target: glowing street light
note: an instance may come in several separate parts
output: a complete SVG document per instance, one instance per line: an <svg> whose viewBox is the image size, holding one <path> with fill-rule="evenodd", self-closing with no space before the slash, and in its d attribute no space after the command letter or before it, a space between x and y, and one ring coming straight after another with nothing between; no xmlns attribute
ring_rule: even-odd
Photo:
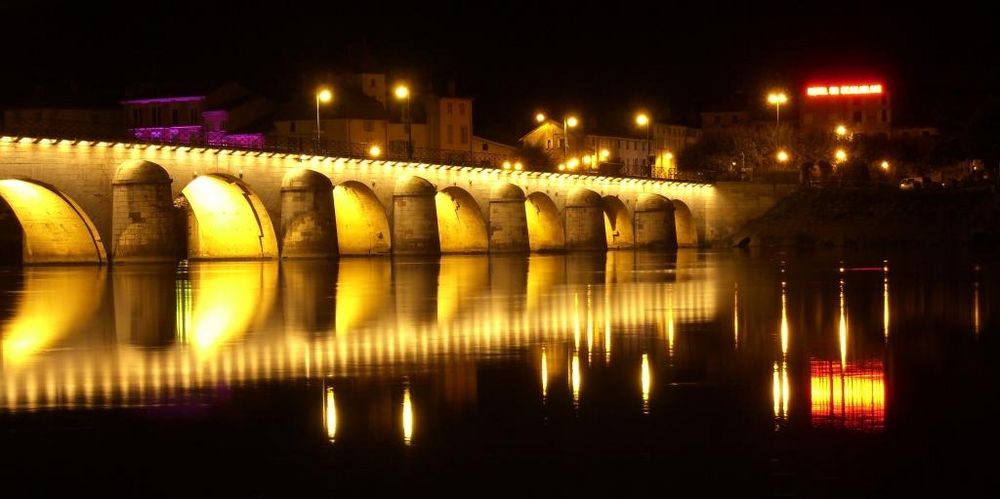
<svg viewBox="0 0 1000 499"><path fill-rule="evenodd" d="M835 159L839 162L844 162L847 158L847 154L845 150L841 148L838 148L835 152Z"/></svg>
<svg viewBox="0 0 1000 499"><path fill-rule="evenodd" d="M584 155L582 159L582 163L587 166L590 166L592 162L592 155L587 154L589 155Z"/></svg>
<svg viewBox="0 0 1000 499"><path fill-rule="evenodd" d="M381 154L381 148L376 144L374 144L370 146L368 153L370 157L374 158L378 158Z"/></svg>
<svg viewBox="0 0 1000 499"><path fill-rule="evenodd" d="M847 126L845 126L841 124L836 127L835 132L838 137L838 138L842 138L846 136L848 131L846 127Z"/></svg>
<svg viewBox="0 0 1000 499"><path fill-rule="evenodd" d="M408 140L407 141L407 153L408 159L412 159L413 148L412 145L412 131L410 111L410 90L405 84L397 84L394 90L395 97L399 100L405 100L405 111L403 116L403 120L406 128Z"/></svg>
<svg viewBox="0 0 1000 499"><path fill-rule="evenodd" d="M523 166L522 162L518 161L514 163L513 167L515 171L521 171L523 170Z"/></svg>
<svg viewBox="0 0 1000 499"><path fill-rule="evenodd" d="M506 170L510 170L512 167L512 163L509 161L504 161L502 164L502 168Z"/></svg>
<svg viewBox="0 0 1000 499"><path fill-rule="evenodd" d="M649 116L644 113L640 113L635 116L635 121L638 126L644 127L648 125L650 121Z"/></svg>
<svg viewBox="0 0 1000 499"><path fill-rule="evenodd" d="M569 170L575 170L579 164L580 163L578 159L576 158L570 158L566 166L567 166Z"/></svg>
<svg viewBox="0 0 1000 499"><path fill-rule="evenodd" d="M568 155L568 138L569 140L568 131L569 128L574 128L579 124L578 119L574 116L570 115L570 116L564 118L563 125L564 123L563 148L564 152L563 159Z"/></svg>
<svg viewBox="0 0 1000 499"><path fill-rule="evenodd" d="M537 123L541 123L545 121L546 120L546 116L544 113L540 112L535 115L535 119Z"/></svg>
<svg viewBox="0 0 1000 499"><path fill-rule="evenodd" d="M608 160L610 156L610 151L607 149L601 149L600 152L600 158L603 162L604 161Z"/></svg>
<svg viewBox="0 0 1000 499"><path fill-rule="evenodd" d="M333 97L332 91L327 88L320 88L315 95L316 103L316 120L317 124L316 128L317 138L317 146L318 148L321 140L320 103L328 103L332 101Z"/></svg>
<svg viewBox="0 0 1000 499"><path fill-rule="evenodd" d="M884 160L880 163L880 167L885 171L888 171L890 167L890 163L886 160Z"/></svg>
<svg viewBox="0 0 1000 499"><path fill-rule="evenodd" d="M577 118L573 116L569 116L565 121L566 125L570 128L575 128L578 124L578 120Z"/></svg>
<svg viewBox="0 0 1000 499"><path fill-rule="evenodd" d="M776 155L776 158L778 162L782 163L786 163L789 159L789 155L786 151L782 150L779 150Z"/></svg>
<svg viewBox="0 0 1000 499"><path fill-rule="evenodd" d="M651 160L652 156L652 133L651 118L645 113L641 112L636 115L635 120L636 125L646 129L647 137L646 152L647 162L651 169L653 165Z"/></svg>
<svg viewBox="0 0 1000 499"><path fill-rule="evenodd" d="M776 127L780 127L780 106L787 103L788 99L787 95L782 92L777 92L773 93L770 93L767 98L769 104L776 106Z"/></svg>

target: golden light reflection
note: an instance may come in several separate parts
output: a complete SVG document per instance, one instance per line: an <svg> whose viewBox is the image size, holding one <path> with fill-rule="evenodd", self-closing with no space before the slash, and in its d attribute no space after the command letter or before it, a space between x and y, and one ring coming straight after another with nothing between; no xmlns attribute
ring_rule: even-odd
<svg viewBox="0 0 1000 499"><path fill-rule="evenodd" d="M334 443L337 431L337 410L335 400L334 392L332 387L327 387L325 391L324 410L324 419L325 427L329 441Z"/></svg>
<svg viewBox="0 0 1000 499"><path fill-rule="evenodd" d="M273 301L278 269L276 262L227 262L209 266L202 263L193 263L190 268L193 300L190 336L189 340L198 354L210 356L215 349L245 333L259 311L267 310L269 303Z"/></svg>
<svg viewBox="0 0 1000 499"><path fill-rule="evenodd" d="M883 364L879 359L863 363L852 362L843 368L835 362L813 359L810 363L810 389L812 422L814 426L827 426L869 431L881 430L884 426L886 397Z"/></svg>
<svg viewBox="0 0 1000 499"><path fill-rule="evenodd" d="M889 286L888 275L886 274L883 279L883 331L884 339L888 340L889 334L890 317L889 298Z"/></svg>
<svg viewBox="0 0 1000 499"><path fill-rule="evenodd" d="M840 278L839 289L839 317L838 328L839 346L841 365L842 370L846 364L848 343L848 328L845 307L844 280Z"/></svg>
<svg viewBox="0 0 1000 499"><path fill-rule="evenodd" d="M549 376L548 369L547 352L543 346L541 356L541 383L543 402L547 397L547 392L548 382Z"/></svg>
<svg viewBox="0 0 1000 499"><path fill-rule="evenodd" d="M578 406L579 402L581 385L582 383L581 379L579 355L578 351L574 351L571 362L571 387L574 407Z"/></svg>
<svg viewBox="0 0 1000 499"><path fill-rule="evenodd" d="M412 441L414 418L410 390L409 386L405 386L404 391L402 411L402 425L404 442L406 445L410 445Z"/></svg>
<svg viewBox="0 0 1000 499"><path fill-rule="evenodd" d="M648 354L643 352L642 356L641 371L641 385L643 405L643 413L648 415L650 409L649 405L651 378Z"/></svg>
<svg viewBox="0 0 1000 499"><path fill-rule="evenodd" d="M788 351L789 339L789 329L787 317L786 295L785 282L782 282L781 295L781 311L780 334L780 338L782 358L784 359Z"/></svg>
<svg viewBox="0 0 1000 499"><path fill-rule="evenodd" d="M733 319L734 347L737 351L739 348L739 293L738 282L734 286L734 303L733 310L734 308Z"/></svg>
<svg viewBox="0 0 1000 499"><path fill-rule="evenodd" d="M978 338L981 331L980 308L980 304L979 281L974 282L973 295L973 330L976 337Z"/></svg>

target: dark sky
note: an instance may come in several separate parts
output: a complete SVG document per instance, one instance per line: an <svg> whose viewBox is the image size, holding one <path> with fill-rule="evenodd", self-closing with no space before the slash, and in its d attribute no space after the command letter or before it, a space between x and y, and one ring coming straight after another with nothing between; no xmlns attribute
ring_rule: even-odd
<svg viewBox="0 0 1000 499"><path fill-rule="evenodd" d="M74 89L81 96L116 100L126 85L148 82L188 82L238 80L280 101L306 95L323 71L346 67L362 45L388 69L416 81L456 81L459 93L476 97L476 126L482 130L524 130L536 109L580 112L587 122L613 128L625 123L636 108L645 107L662 117L670 109L672 121L683 121L695 112L738 91L754 96L779 85L794 91L805 81L834 78L881 77L893 93L899 118L916 122L954 123L981 100L997 93L1000 60L996 16L954 3L940 3L933 9L909 5L896 7L877 2L826 2L811 6L658 1L654 4L619 2L550 4L520 1L451 3L411 2L412 8L394 7L382 2L327 2L313 6L303 2L136 2L124 7L97 6L95 2L0 2L1 105L22 104L33 95L64 95Z"/></svg>

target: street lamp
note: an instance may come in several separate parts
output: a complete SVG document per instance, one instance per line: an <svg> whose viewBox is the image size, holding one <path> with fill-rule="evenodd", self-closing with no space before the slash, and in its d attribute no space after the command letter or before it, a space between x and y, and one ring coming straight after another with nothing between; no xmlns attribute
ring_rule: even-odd
<svg viewBox="0 0 1000 499"><path fill-rule="evenodd" d="M405 84L398 84L394 90L395 97L399 100L405 100L405 111L403 116L403 120L406 128L408 140L407 141L407 157L412 160L413 151L412 142L412 128L411 123L412 119L410 113L410 90Z"/></svg>
<svg viewBox="0 0 1000 499"><path fill-rule="evenodd" d="M378 158L381 154L381 148L376 144L372 144L374 145L371 145L368 152L370 157L374 158Z"/></svg>
<svg viewBox="0 0 1000 499"><path fill-rule="evenodd" d="M789 154L785 151L783 150L779 150L776 155L776 158L779 163L786 163L789 159Z"/></svg>
<svg viewBox="0 0 1000 499"><path fill-rule="evenodd" d="M649 160L652 154L652 129L650 117L645 113L639 112L634 119L637 126L645 128L647 133L647 146L646 151L647 155L647 163L649 163L650 170L651 172L653 164Z"/></svg>
<svg viewBox="0 0 1000 499"><path fill-rule="evenodd" d="M888 171L890 167L890 163L886 160L883 160L880 165L880 166L884 171Z"/></svg>
<svg viewBox="0 0 1000 499"><path fill-rule="evenodd" d="M834 156L837 162L844 162L847 158L847 154L845 150L841 148L838 148L835 152Z"/></svg>
<svg viewBox="0 0 1000 499"><path fill-rule="evenodd" d="M320 103L328 103L332 101L333 97L332 91L326 88L320 88L315 95L316 103L316 120L317 148L319 147L321 139Z"/></svg>
<svg viewBox="0 0 1000 499"><path fill-rule="evenodd" d="M847 134L848 132L847 127L841 124L836 127L835 132L838 138L844 138Z"/></svg>
<svg viewBox="0 0 1000 499"><path fill-rule="evenodd" d="M778 92L774 93L770 93L767 98L769 104L776 106L776 127L780 129L780 106L787 103L788 98L786 94L782 92Z"/></svg>
<svg viewBox="0 0 1000 499"><path fill-rule="evenodd" d="M535 119L537 123L541 123L545 121L546 120L546 116L543 112L539 112L535 115Z"/></svg>
<svg viewBox="0 0 1000 499"><path fill-rule="evenodd" d="M565 117L563 121L564 126L563 147L564 154L563 156L564 160L568 154L568 128L575 128L578 124L578 120L575 116L571 116Z"/></svg>

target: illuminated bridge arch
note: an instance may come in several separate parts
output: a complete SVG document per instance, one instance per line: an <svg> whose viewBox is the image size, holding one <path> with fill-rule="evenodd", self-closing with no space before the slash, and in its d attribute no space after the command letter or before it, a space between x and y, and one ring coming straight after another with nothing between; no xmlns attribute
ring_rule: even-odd
<svg viewBox="0 0 1000 499"><path fill-rule="evenodd" d="M188 257L192 259L270 259L278 256L278 247L276 235L270 218L261 200L245 183L234 177L221 174L199 175L182 190L182 196L189 206L188 227Z"/></svg>
<svg viewBox="0 0 1000 499"><path fill-rule="evenodd" d="M606 196L602 199L604 211L604 223L607 247L610 249L633 248L634 244L634 234L632 217L629 210L621 200L616 196Z"/></svg>
<svg viewBox="0 0 1000 499"><path fill-rule="evenodd" d="M483 214L478 204L470 193L460 188L452 186L445 188L436 194L435 198L440 249L442 253L484 253L488 251L489 247L486 224Z"/></svg>
<svg viewBox="0 0 1000 499"><path fill-rule="evenodd" d="M409 175L398 178L393 193L392 224L393 252L399 254L438 254L441 249L438 228L437 204L435 199L437 190L432 183L420 177Z"/></svg>
<svg viewBox="0 0 1000 499"><path fill-rule="evenodd" d="M565 249L565 236L562 219L555 204L549 196L542 192L535 192L528 195L524 204L526 215L530 251L551 251Z"/></svg>
<svg viewBox="0 0 1000 499"><path fill-rule="evenodd" d="M339 253L343 255L360 255L388 253L391 249L391 238L389 220L384 206L370 187L358 181L346 181L335 186L333 190L334 210Z"/></svg>
<svg viewBox="0 0 1000 499"><path fill-rule="evenodd" d="M653 193L643 193L639 197L635 208L634 221L635 244L636 248L673 249L677 247L676 240L674 216L674 206L670 200L661 195Z"/></svg>
<svg viewBox="0 0 1000 499"><path fill-rule="evenodd" d="M572 250L603 250L607 248L607 237L605 227L604 201L600 195L592 190L580 187L571 191L567 197L564 212L564 216L566 248Z"/></svg>
<svg viewBox="0 0 1000 499"><path fill-rule="evenodd" d="M287 172L282 181L281 192L281 253L283 258L327 258L336 256L337 246L336 222L334 214L333 185L329 178L325 175L309 169L295 169Z"/></svg>
<svg viewBox="0 0 1000 499"><path fill-rule="evenodd" d="M0 180L0 242L2 246L0 257L10 263L40 264L57 263L88 263L101 264L107 262L107 256L99 235L93 223L76 202L53 187L33 180L11 178Z"/></svg>

